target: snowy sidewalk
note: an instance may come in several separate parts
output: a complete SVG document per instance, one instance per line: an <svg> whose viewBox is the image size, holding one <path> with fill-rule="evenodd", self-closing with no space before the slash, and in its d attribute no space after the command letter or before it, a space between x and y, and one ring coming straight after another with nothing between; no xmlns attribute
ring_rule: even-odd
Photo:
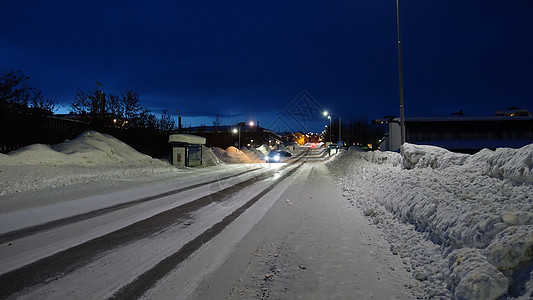
<svg viewBox="0 0 533 300"><path fill-rule="evenodd" d="M360 211L350 205L334 182L330 173L323 163L308 163L298 174L293 183L276 202L272 208L241 242L235 251L221 267L202 282L192 298L199 299L210 299L224 297L232 299L254 298L292 299L414 299L413 293L406 286L414 287L416 283L410 274L406 272L400 258L391 254L390 247L376 227L369 224Z"/></svg>

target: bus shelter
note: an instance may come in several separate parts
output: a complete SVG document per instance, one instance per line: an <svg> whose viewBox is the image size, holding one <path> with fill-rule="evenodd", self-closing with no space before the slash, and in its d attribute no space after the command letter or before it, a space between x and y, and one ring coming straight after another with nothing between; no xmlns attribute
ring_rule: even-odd
<svg viewBox="0 0 533 300"><path fill-rule="evenodd" d="M169 143L172 148L172 158L171 162L174 166L181 167L193 167L202 165L203 159L202 146L206 144L206 139L203 137L187 134L173 134L169 136Z"/></svg>

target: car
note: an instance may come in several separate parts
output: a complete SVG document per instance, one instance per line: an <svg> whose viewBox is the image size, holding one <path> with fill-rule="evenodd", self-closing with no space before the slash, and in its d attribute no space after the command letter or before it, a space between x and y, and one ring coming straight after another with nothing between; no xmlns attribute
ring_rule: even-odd
<svg viewBox="0 0 533 300"><path fill-rule="evenodd" d="M281 162L286 159L292 157L292 154L286 151L278 150L273 150L264 158L267 164L268 163L276 163Z"/></svg>

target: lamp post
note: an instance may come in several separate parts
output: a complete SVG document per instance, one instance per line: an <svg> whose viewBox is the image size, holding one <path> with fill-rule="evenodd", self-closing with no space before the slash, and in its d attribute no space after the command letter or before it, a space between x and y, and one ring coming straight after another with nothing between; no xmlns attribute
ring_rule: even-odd
<svg viewBox="0 0 533 300"><path fill-rule="evenodd" d="M241 127L247 124L245 122L241 122L237 124L238 128L233 128L233 133L236 134L238 133L238 149L240 149L241 145Z"/></svg>
<svg viewBox="0 0 533 300"><path fill-rule="evenodd" d="M396 0L397 10L397 25L398 47L398 51L399 73L399 81L400 103L400 116L401 138L401 144L404 145L406 137L405 126L404 106L403 91L403 73L402 58L401 41L400 18L400 7L399 0Z"/></svg>
<svg viewBox="0 0 533 300"><path fill-rule="evenodd" d="M341 124L342 124L341 120L341 116L339 114L333 113L328 113L326 110L325 112L324 110L323 115L328 117L330 120L330 142L331 140L331 118L330 114L332 114L336 115L339 119L339 141L342 141L341 132Z"/></svg>
<svg viewBox="0 0 533 300"><path fill-rule="evenodd" d="M329 123L330 140L330 144L332 141L332 131L331 120L331 116L327 116L329 120L330 125Z"/></svg>

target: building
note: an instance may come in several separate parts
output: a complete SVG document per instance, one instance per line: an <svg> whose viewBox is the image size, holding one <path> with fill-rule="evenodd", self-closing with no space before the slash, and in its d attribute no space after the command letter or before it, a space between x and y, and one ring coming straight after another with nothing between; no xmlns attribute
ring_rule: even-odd
<svg viewBox="0 0 533 300"><path fill-rule="evenodd" d="M184 128L175 133L185 133L204 137L208 140L206 146L211 147L216 147L225 148L229 146L233 146L238 147L240 142L240 146L259 145L265 144L270 145L274 145L281 142L281 136L273 131L254 125L240 123L240 125L201 126Z"/></svg>
<svg viewBox="0 0 533 300"><path fill-rule="evenodd" d="M438 146L455 152L474 153L484 148L494 149L503 147L520 148L533 142L533 117L528 110L497 112L497 115L488 117L479 117L457 116L431 118L427 117L405 118L406 138L407 143ZM380 150L397 151L401 145L401 132L399 118L388 118L374 120L375 123L388 123L388 132L380 143Z"/></svg>

